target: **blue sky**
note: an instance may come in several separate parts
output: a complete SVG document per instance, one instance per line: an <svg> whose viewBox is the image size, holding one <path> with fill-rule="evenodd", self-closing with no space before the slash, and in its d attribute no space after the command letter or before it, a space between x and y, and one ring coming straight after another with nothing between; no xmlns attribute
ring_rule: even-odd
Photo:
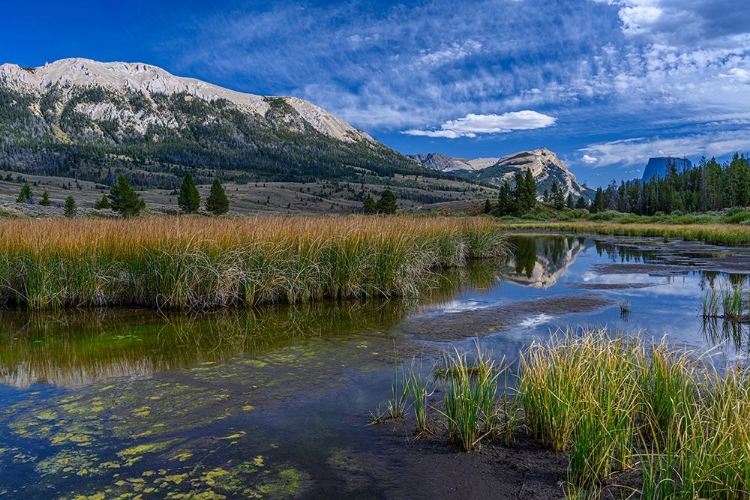
<svg viewBox="0 0 750 500"><path fill-rule="evenodd" d="M320 105L402 153L434 152L468 158L505 155L519 150L546 147L558 153L580 180L597 187L614 179L639 177L649 156L727 157L734 152L750 153L750 2L744 0L443 0L415 2L254 2L181 0L112 2L96 1L39 2L11 2L3 8L4 29L0 31L0 61L35 67L64 57L86 57L103 61L143 62L157 65L176 75L193 77L241 91L267 95L296 95Z"/></svg>

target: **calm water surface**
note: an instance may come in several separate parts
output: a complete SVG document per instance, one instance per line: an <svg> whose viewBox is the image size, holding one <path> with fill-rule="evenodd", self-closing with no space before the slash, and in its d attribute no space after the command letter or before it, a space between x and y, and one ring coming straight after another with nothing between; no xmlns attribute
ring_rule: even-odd
<svg viewBox="0 0 750 500"><path fill-rule="evenodd" d="M607 324L614 331L660 337L666 334L672 342L699 350L714 349L729 362L743 362L748 354L747 325L704 324L699 315L706 291L723 283L747 283L750 263L744 250L652 240L514 236L515 256L509 262L482 262L437 280L435 288L417 300L375 301L355 304L333 303L192 315L164 314L143 310L78 311L44 314L0 310L0 498L288 498L382 498L383 482L367 465L374 460L387 461L375 431L367 425L371 411L390 397L395 344L402 360L422 352L429 363L440 349L451 345L472 349L473 340L445 343L401 334L398 325L406 319L435 321L444 316L555 296L584 297L593 294L610 298L613 304L592 313L551 315L532 312L479 341L497 355L513 360L526 344L567 326Z"/></svg>

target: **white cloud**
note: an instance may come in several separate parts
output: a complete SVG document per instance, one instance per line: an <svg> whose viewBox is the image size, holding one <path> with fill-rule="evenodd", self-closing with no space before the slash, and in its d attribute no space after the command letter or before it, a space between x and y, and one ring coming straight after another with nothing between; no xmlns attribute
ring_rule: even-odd
<svg viewBox="0 0 750 500"><path fill-rule="evenodd" d="M587 154L583 154L582 161L586 164L593 164L599 162L598 158L593 157Z"/></svg>
<svg viewBox="0 0 750 500"><path fill-rule="evenodd" d="M463 44L454 43L450 46L434 52L422 51L425 53L419 59L419 63L426 66L437 67L454 62L458 61L467 57L481 49L482 44L473 40L470 40Z"/></svg>
<svg viewBox="0 0 750 500"><path fill-rule="evenodd" d="M657 23L662 14L662 10L656 7L650 6L642 6L637 6L622 8L619 12L619 16L623 24L623 32L627 35L639 34L644 32Z"/></svg>
<svg viewBox="0 0 750 500"><path fill-rule="evenodd" d="M742 68L731 68L728 73L718 75L721 77L728 78L732 78L740 81L746 83L750 83L750 71Z"/></svg>
<svg viewBox="0 0 750 500"><path fill-rule="evenodd" d="M451 138L468 137L472 138L482 134L492 134L507 133L519 130L530 130L544 128L554 125L558 119L554 117L530 110L505 113L501 115L493 114L482 115L478 114L469 114L462 118L445 122L441 126L440 130L418 130L414 129L405 131L404 134L418 136Z"/></svg>

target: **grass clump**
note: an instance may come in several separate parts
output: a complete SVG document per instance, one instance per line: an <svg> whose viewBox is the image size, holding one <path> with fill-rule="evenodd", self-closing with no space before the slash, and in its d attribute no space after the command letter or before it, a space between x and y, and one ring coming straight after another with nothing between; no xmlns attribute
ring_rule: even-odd
<svg viewBox="0 0 750 500"><path fill-rule="evenodd" d="M464 265L468 260L505 255L508 247L492 221L480 218L470 219L424 218L395 217L305 218L208 219L168 217L132 220L0 220L0 302L33 309L122 305L180 309L196 309L236 305L250 306L266 302L303 303L324 298L341 299L413 295L441 269Z"/></svg>
<svg viewBox="0 0 750 500"><path fill-rule="evenodd" d="M522 401L529 432L549 448L569 452L569 495L575 497L597 496L616 471L637 467L641 473L643 498L750 498L750 425L746 417L750 408L750 379L747 369L734 368L723 374L705 359L671 347L665 341L653 342L612 336L604 329L560 332L545 344L535 343L522 353L519 397Z"/></svg>
<svg viewBox="0 0 750 500"><path fill-rule="evenodd" d="M718 288L712 287L706 294L702 303L702 315L704 319L713 319L722 318L726 320L739 322L746 321L750 321L750 309L746 313L747 305L746 297L748 293L744 286L744 281L733 283L721 282Z"/></svg>
<svg viewBox="0 0 750 500"><path fill-rule="evenodd" d="M477 346L476 360L472 363L468 362L466 353L456 351L445 358L443 374L444 400L445 407L444 412L447 422L450 442L458 446L465 451L471 451L483 438L491 435L496 430L499 419L496 410L496 397L498 389L498 382L501 371L498 366L488 353L484 352Z"/></svg>

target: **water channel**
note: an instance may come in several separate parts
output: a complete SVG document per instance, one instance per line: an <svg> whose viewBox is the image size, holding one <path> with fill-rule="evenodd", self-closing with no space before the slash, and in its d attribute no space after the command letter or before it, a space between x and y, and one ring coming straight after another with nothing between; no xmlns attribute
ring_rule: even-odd
<svg viewBox="0 0 750 500"><path fill-rule="evenodd" d="M505 262L483 261L436 278L434 287L416 299L267 307L261 310L226 310L197 314L168 314L147 310L64 311L44 314L0 309L0 498L383 498L398 480L398 467L379 473L367 464L389 461L378 431L367 425L373 410L390 396L395 353L403 363L417 356L429 363L447 348L472 349L477 339L498 358L517 359L519 350L534 340L547 338L559 328L604 325L628 335L667 336L672 343L700 351L711 349L723 362L744 363L749 349L747 324L704 323L699 313L707 291L724 283L748 283L750 250L664 240L514 235L515 256Z"/></svg>

